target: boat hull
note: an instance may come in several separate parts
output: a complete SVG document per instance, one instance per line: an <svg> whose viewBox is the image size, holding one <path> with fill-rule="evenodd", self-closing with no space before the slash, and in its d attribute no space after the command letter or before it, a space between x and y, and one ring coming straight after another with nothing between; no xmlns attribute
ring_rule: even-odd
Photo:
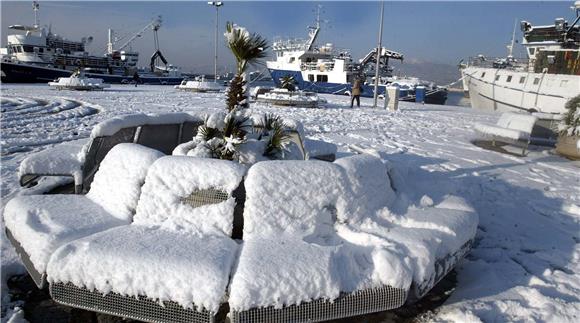
<svg viewBox="0 0 580 323"><path fill-rule="evenodd" d="M537 112L559 114L566 112L565 105L568 100L574 96L580 94L580 75L571 75L523 72L510 70L478 67L467 67L462 72L465 78L463 83L468 90L472 108L483 110L505 112Z"/></svg>
<svg viewBox="0 0 580 323"><path fill-rule="evenodd" d="M66 77L70 76L72 72L68 70L25 64L10 62L2 62L0 66L2 73L2 82L9 83L44 83L55 80L60 77ZM103 79L104 82L112 84L127 84L133 82L133 76L92 73L84 73L88 77ZM181 77L174 77L152 76L140 75L140 81L145 84L174 85L180 84L183 78Z"/></svg>
<svg viewBox="0 0 580 323"><path fill-rule="evenodd" d="M280 78L288 76L292 76L296 82L296 86L301 90L319 93L345 95L349 95L351 88L351 84L345 83L315 82L306 81L302 77L302 73L298 71L284 70L269 69L270 74L276 86L280 87L281 85ZM447 97L447 89L439 89L441 90L427 92L425 96L425 103L430 104L445 104ZM401 89L399 99L402 101L411 102L415 102L415 95L414 90ZM374 97L374 85L363 85L361 96L364 97ZM377 91L379 95L385 94L385 86L379 86Z"/></svg>

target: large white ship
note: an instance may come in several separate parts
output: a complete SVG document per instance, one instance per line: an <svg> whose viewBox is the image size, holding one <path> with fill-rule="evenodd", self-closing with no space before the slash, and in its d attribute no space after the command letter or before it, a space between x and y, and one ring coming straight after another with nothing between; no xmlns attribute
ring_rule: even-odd
<svg viewBox="0 0 580 323"><path fill-rule="evenodd" d="M508 46L509 54L507 58L491 59L481 55L470 59L468 63L462 66L463 86L465 92L470 98L472 107L478 109L497 111L537 112L551 114L561 114L565 112L565 103L580 92L580 27L577 23L580 19L580 1L576 1L574 5L576 16L571 24L563 18L556 18L554 25L540 26L533 26L528 22L522 21L520 25L523 33L523 44L527 57L523 59L517 59L513 57L514 37Z"/></svg>
<svg viewBox="0 0 580 323"><path fill-rule="evenodd" d="M424 101L425 103L444 104L447 98L448 89L435 85L434 83L407 77L400 78L392 75L393 68L389 65L389 60L403 60L403 54L382 47L377 61L377 48L371 49L366 56L355 62L348 50L336 48L332 43L317 46L316 41L320 31L320 16L318 11L315 27L309 27L309 39L278 39L273 42L272 50L276 55L275 59L267 62L267 67L275 84L280 87L281 78L290 76L294 78L299 89L320 93L341 94L350 94L352 81L356 78L364 80L362 96L374 97L374 86L375 64L379 64L380 76L377 94L384 94L386 85L394 85L400 88L400 101ZM418 96L416 90L420 86L424 91Z"/></svg>

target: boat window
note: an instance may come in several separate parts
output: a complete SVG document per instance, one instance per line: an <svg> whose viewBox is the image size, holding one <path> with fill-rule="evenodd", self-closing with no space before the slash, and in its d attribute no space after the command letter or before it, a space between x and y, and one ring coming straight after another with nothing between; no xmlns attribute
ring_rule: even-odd
<svg viewBox="0 0 580 323"><path fill-rule="evenodd" d="M484 78L486 73L487 72L482 72L481 77Z"/></svg>
<svg viewBox="0 0 580 323"><path fill-rule="evenodd" d="M33 46L25 45L23 47L23 51L26 52L33 52L34 50L33 51Z"/></svg>
<svg viewBox="0 0 580 323"><path fill-rule="evenodd" d="M317 75L317 82L328 82L328 76L326 75Z"/></svg>
<svg viewBox="0 0 580 323"><path fill-rule="evenodd" d="M308 80L311 82L314 82L314 75L313 74L309 74L308 76Z"/></svg>
<svg viewBox="0 0 580 323"><path fill-rule="evenodd" d="M23 46L18 46L17 49L18 49L18 53L22 53L23 52L22 47Z"/></svg>
<svg viewBox="0 0 580 323"><path fill-rule="evenodd" d="M535 85L539 84L540 80L540 78L535 78L533 84Z"/></svg>
<svg viewBox="0 0 580 323"><path fill-rule="evenodd" d="M530 55L534 55L535 51L535 48L529 48L529 53Z"/></svg>
<svg viewBox="0 0 580 323"><path fill-rule="evenodd" d="M500 79L500 75L496 75L495 80L496 81L498 81Z"/></svg>
<svg viewBox="0 0 580 323"><path fill-rule="evenodd" d="M293 63L295 61L295 57L291 57L289 63Z"/></svg>
<svg viewBox="0 0 580 323"><path fill-rule="evenodd" d="M44 48L39 48L39 52L42 53L44 52Z"/></svg>
<svg viewBox="0 0 580 323"><path fill-rule="evenodd" d="M507 82L511 82L512 78L512 77L510 74L507 78Z"/></svg>
<svg viewBox="0 0 580 323"><path fill-rule="evenodd" d="M519 83L522 84L524 83L526 78L523 76L521 77L520 78Z"/></svg>

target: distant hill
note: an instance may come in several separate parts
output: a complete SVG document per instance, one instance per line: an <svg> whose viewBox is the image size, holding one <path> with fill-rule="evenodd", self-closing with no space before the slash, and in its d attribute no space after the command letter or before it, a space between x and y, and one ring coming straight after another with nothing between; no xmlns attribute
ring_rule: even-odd
<svg viewBox="0 0 580 323"><path fill-rule="evenodd" d="M457 65L453 65L438 63L427 62L414 59L409 59L404 61L404 63L394 62L391 64L395 69L394 73L396 75L417 77L424 80L431 81L439 85L446 85L456 81L461 77ZM462 85L460 84L453 86L458 88Z"/></svg>

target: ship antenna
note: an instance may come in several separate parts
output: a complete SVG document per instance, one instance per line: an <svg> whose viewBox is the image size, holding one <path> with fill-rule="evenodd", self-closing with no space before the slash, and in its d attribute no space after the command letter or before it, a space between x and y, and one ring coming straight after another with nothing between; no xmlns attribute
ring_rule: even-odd
<svg viewBox="0 0 580 323"><path fill-rule="evenodd" d="M320 29L320 13L321 5L318 5L317 8L316 26L317 29Z"/></svg>
<svg viewBox="0 0 580 323"><path fill-rule="evenodd" d="M306 44L306 51L310 51L312 48L312 46L316 39L320 30L320 10L322 7L321 5L317 5L316 26L315 28L311 27L307 27L309 28L309 34L310 38Z"/></svg>
<svg viewBox="0 0 580 323"><path fill-rule="evenodd" d="M508 58L514 57L513 56L513 51L515 43L516 26L517 26L518 19L516 17L515 21L512 36L511 43L512 44L508 45L509 52L508 53Z"/></svg>
<svg viewBox="0 0 580 323"><path fill-rule="evenodd" d="M37 1L33 1L33 4L32 4L34 12L34 27L37 28L39 27L39 21L38 17L39 3Z"/></svg>

